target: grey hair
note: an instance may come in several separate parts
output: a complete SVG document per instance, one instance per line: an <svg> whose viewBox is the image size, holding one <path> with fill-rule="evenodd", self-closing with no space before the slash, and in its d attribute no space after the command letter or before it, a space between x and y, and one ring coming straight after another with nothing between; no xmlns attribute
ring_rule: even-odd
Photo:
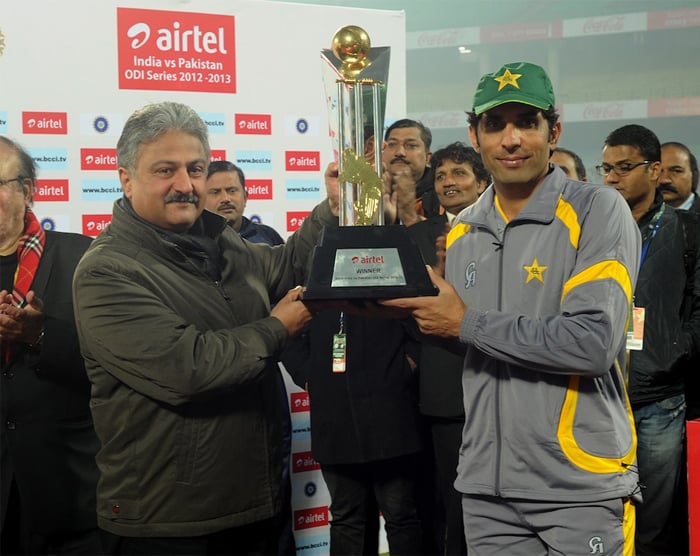
<svg viewBox="0 0 700 556"><path fill-rule="evenodd" d="M205 150L205 158L209 162L211 152L208 137L208 128L198 114L189 106L179 103L167 101L148 105L132 114L125 124L117 144L117 162L119 167L123 167L133 172L135 168L139 154L139 149L142 145L154 142L162 135L171 130L182 131L198 139Z"/></svg>

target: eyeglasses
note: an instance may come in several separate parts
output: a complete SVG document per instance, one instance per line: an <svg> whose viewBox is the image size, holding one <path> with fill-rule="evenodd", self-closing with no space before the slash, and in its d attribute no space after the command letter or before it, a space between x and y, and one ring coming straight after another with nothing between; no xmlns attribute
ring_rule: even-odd
<svg viewBox="0 0 700 556"><path fill-rule="evenodd" d="M385 143L385 148L388 150L396 150L402 147L408 151L418 150L418 149L422 148L422 144L415 141L410 141L402 142L394 140L390 140Z"/></svg>
<svg viewBox="0 0 700 556"><path fill-rule="evenodd" d="M0 179L0 187L2 187L14 181L21 182L23 182L25 178L21 176L17 176L17 177L5 180Z"/></svg>
<svg viewBox="0 0 700 556"><path fill-rule="evenodd" d="M619 178L628 175L633 170L639 166L651 164L653 161L645 160L643 161L634 163L630 162L625 162L613 165L607 164L602 164L595 167L597 173L601 176L605 176L609 175L611 171L614 171Z"/></svg>

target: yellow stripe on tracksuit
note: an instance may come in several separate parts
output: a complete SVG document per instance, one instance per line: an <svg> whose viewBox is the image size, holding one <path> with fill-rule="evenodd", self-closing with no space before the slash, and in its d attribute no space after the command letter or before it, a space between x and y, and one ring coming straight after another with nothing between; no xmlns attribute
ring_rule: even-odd
<svg viewBox="0 0 700 556"><path fill-rule="evenodd" d="M447 236L446 241L446 250L460 237L468 232L470 228L470 225L461 223L458 223L453 226Z"/></svg>
<svg viewBox="0 0 700 556"><path fill-rule="evenodd" d="M570 461L579 467L593 473L609 473L626 472L634 462L637 444L634 419L628 396L625 395L626 410L632 433L632 440L630 448L622 457L608 458L593 455L583 450L577 443L573 433L575 414L579 391L580 376L571 376L561 413L558 429L558 438L563 452ZM597 280L614 280L621 288L630 304L632 297L632 285L630 276L625 266L618 261L610 259L598 262L567 280L564 285L561 297L562 301L575 287ZM578 248L581 230L576 213L572 206L560 198L556 210L556 216L562 221L569 231L569 240L574 248ZM619 376L620 384L626 384L619 362L615 359L614 366Z"/></svg>
<svg viewBox="0 0 700 556"><path fill-rule="evenodd" d="M580 375L575 375L570 378L560 418L557 434L562 451L572 463L589 472L602 474L611 473L627 472L634 463L636 453L637 441L634 419L628 396L625 395L626 410L632 433L632 441L628 452L620 457L609 458L593 455L583 450L577 443L573 433L575 414L579 391ZM621 385L625 383L622 371L617 360L615 360L614 367L619 376Z"/></svg>
<svg viewBox="0 0 700 556"><path fill-rule="evenodd" d="M580 227L576 213L571 205L560 197L556 209L556 215L563 223L569 231L570 243L577 250L580 236ZM460 237L468 232L470 228L470 224L456 223L452 228L448 234L446 242L446 248L448 248ZM499 212L506 221L505 213L501 209L500 204L497 197L495 197L496 206Z"/></svg>
<svg viewBox="0 0 700 556"><path fill-rule="evenodd" d="M558 428L558 436L561 448L570 461L581 468L593 473L609 473L626 472L634 462L637 444L634 419L628 396L625 395L626 410L632 433L632 440L630 448L622 457L606 458L587 453L578 444L573 434L573 428L579 389L580 376L572 376L569 381ZM631 303L633 292L630 275L626 267L618 261L610 259L598 262L572 277L563 285L562 300L576 287L597 280L613 280L621 287L629 303ZM555 212L569 231L569 238L574 248L578 248L580 237L580 226L574 210L568 203L560 199ZM614 360L614 367L619 376L620 384L625 385L626 381L618 361Z"/></svg>

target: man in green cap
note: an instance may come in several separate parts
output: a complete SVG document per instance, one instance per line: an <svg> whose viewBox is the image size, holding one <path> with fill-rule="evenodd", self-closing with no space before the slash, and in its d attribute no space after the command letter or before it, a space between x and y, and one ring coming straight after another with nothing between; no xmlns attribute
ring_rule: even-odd
<svg viewBox="0 0 700 556"><path fill-rule="evenodd" d="M480 79L469 116L469 136L494 181L476 202L459 214L447 239L445 280L432 273L439 296L383 301L385 305L410 311L422 333L448 340L465 354L462 376L466 417L455 488L463 494L463 510L468 552L482 555L633 554L634 504L640 493L636 463L636 436L625 385L625 348L628 316L640 258L640 234L627 206L610 188L571 181L559 167L548 162L562 132L551 83L543 67L524 62L507 64Z"/></svg>

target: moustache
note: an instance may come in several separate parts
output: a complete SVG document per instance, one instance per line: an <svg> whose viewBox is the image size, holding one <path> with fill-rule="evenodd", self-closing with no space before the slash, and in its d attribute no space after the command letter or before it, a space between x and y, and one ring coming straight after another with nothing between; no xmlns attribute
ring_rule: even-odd
<svg viewBox="0 0 700 556"><path fill-rule="evenodd" d="M236 208L233 204L229 203L222 203L217 207L217 211L218 210L230 209L235 210Z"/></svg>
<svg viewBox="0 0 700 556"><path fill-rule="evenodd" d="M408 166L409 162L403 157L394 157L390 162L390 164L399 163L407 164Z"/></svg>
<svg viewBox="0 0 700 556"><path fill-rule="evenodd" d="M659 184L657 188L660 192L664 192L664 191L678 194L678 190L670 184Z"/></svg>
<svg viewBox="0 0 700 556"><path fill-rule="evenodd" d="M175 194L166 196L165 201L166 204L173 203L190 203L195 205L199 205L199 196L195 194L190 194L179 193Z"/></svg>

